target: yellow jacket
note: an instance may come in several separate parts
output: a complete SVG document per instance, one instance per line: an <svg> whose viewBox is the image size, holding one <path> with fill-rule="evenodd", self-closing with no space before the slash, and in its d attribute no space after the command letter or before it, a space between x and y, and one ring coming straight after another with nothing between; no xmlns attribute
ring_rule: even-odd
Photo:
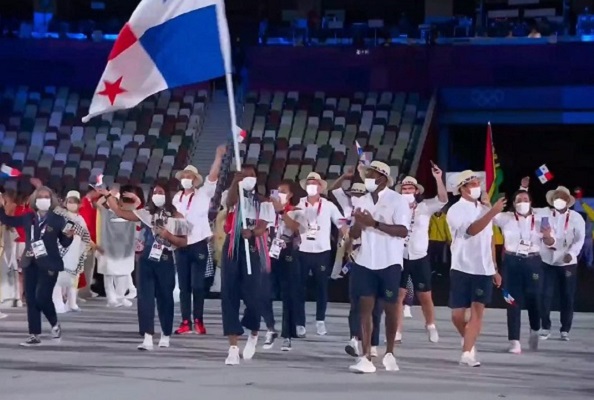
<svg viewBox="0 0 594 400"><path fill-rule="evenodd" d="M581 203L583 209L587 216L591 221L594 221L594 209L584 202ZM592 237L594 238L594 230L592 233Z"/></svg>
<svg viewBox="0 0 594 400"><path fill-rule="evenodd" d="M429 229L429 239L432 241L451 242L451 234L447 222L445 213L442 213L440 216L432 215L430 220Z"/></svg>
<svg viewBox="0 0 594 400"><path fill-rule="evenodd" d="M217 215L215 221L214 232L213 236L214 250L214 259L217 266L221 267L223 245L225 241L226 235L224 231L224 226L226 221L227 215L227 209L223 208Z"/></svg>

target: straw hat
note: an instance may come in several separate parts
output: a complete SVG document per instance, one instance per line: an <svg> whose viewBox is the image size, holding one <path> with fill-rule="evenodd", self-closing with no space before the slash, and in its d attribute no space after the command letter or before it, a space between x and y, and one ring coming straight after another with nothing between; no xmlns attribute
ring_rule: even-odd
<svg viewBox="0 0 594 400"><path fill-rule="evenodd" d="M350 194L366 194L366 192L367 192L364 184L362 183L353 183L349 191Z"/></svg>
<svg viewBox="0 0 594 400"><path fill-rule="evenodd" d="M194 177L197 181L197 182L196 186L200 186L203 182L203 178L199 173L197 168L191 165L186 166L183 170L179 171L174 175L176 179L181 181L181 176L183 172L190 172Z"/></svg>
<svg viewBox="0 0 594 400"><path fill-rule="evenodd" d="M388 185L386 186L390 187L394 186L394 180L391 176L391 171L390 166L385 163L378 161L372 161L369 166L364 167L365 171L368 170L373 170L387 177L388 179Z"/></svg>
<svg viewBox="0 0 594 400"><path fill-rule="evenodd" d="M66 196L66 199L70 198L74 198L78 200L82 199L81 198L80 192L72 190L74 191L69 191Z"/></svg>
<svg viewBox="0 0 594 400"><path fill-rule="evenodd" d="M418 183L416 179L415 178L410 176L406 176L402 181L400 184L396 185L395 190L396 192L401 193L402 191L402 186L407 185L411 185L417 187L415 188L419 191L419 195L424 193L424 187Z"/></svg>
<svg viewBox="0 0 594 400"><path fill-rule="evenodd" d="M319 174L315 172L311 172L307 175L306 179L301 180L300 183L301 186L304 190L306 187L307 181L311 180L315 180L319 182L321 186L322 189L320 193L322 193L326 192L328 184L325 180L323 180Z"/></svg>
<svg viewBox="0 0 594 400"><path fill-rule="evenodd" d="M462 186L475 179L480 179L478 175L474 172L471 170L467 170L460 172L456 177L456 185L453 191L453 195L457 195L461 192L459 190Z"/></svg>
<svg viewBox="0 0 594 400"><path fill-rule="evenodd" d="M553 200L555 196L558 192L561 192L569 196L569 201L567 206L568 208L572 207L575 203L575 198L571 194L570 190L564 186L560 186L555 189L556 190L551 190L546 193L546 197L547 203L551 206L553 206Z"/></svg>

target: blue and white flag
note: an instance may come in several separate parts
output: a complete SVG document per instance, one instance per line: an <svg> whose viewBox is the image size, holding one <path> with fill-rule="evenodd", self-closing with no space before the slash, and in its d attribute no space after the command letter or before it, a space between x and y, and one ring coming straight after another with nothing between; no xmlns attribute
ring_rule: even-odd
<svg viewBox="0 0 594 400"><path fill-rule="evenodd" d="M142 0L119 34L108 58L107 64L91 103L88 115L83 118L83 122L87 122L93 117L107 112L134 107L147 97L164 90L206 81L231 73L231 57L229 32L223 0Z"/></svg>

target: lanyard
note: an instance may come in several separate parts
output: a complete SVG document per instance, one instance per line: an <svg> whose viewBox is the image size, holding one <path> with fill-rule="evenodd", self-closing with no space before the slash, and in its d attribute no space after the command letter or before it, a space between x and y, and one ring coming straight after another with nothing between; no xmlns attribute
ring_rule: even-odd
<svg viewBox="0 0 594 400"><path fill-rule="evenodd" d="M567 212L564 225L564 235L567 235L569 224L569 220L570 214L568 210ZM557 218L556 217L556 211L553 211L553 217Z"/></svg>
<svg viewBox="0 0 594 400"><path fill-rule="evenodd" d="M533 213L531 221L529 234L527 239L529 240L531 237L532 232L534 231L535 225L535 217ZM514 213L514 215L515 219L518 224L519 229L520 237L521 240L525 240L522 236L522 226L520 223L519 217L517 213Z"/></svg>
<svg viewBox="0 0 594 400"><path fill-rule="evenodd" d="M405 247L406 247L410 239L410 237L412 233L415 219L416 207L416 205L412 210L411 221L410 225L410 229L408 231L407 235L405 239Z"/></svg>
<svg viewBox="0 0 594 400"><path fill-rule="evenodd" d="M321 197L318 201L318 205L315 219L316 221L314 222L317 222L317 217L320 215L321 211L322 204L322 200ZM305 204L307 210L310 206L309 202L306 199ZM308 223L310 223L309 218L308 219Z"/></svg>
<svg viewBox="0 0 594 400"><path fill-rule="evenodd" d="M195 192L192 192L189 197L188 203L186 207L186 211L189 211L190 207L192 203L193 197L194 199ZM184 194L184 192L182 192L179 199L179 200L181 204Z"/></svg>
<svg viewBox="0 0 594 400"><path fill-rule="evenodd" d="M32 242L36 241L35 238L35 226L38 225L40 230L40 235L38 241L39 239L40 241L44 234L46 229L46 225L47 215L40 219L38 215L36 215L34 219L33 223L31 227L31 240Z"/></svg>

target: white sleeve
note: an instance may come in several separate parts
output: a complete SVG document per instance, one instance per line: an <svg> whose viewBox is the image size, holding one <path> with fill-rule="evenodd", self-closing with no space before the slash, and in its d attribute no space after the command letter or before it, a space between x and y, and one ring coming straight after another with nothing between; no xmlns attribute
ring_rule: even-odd
<svg viewBox="0 0 594 400"><path fill-rule="evenodd" d="M148 210L144 209L141 209L137 210L133 210L133 213L138 217L141 222L147 226L152 229L152 216Z"/></svg>
<svg viewBox="0 0 594 400"><path fill-rule="evenodd" d="M447 203L445 202L441 202L437 197L425 200L420 204L424 204L427 209L429 214L432 215L437 212L441 210Z"/></svg>
<svg viewBox="0 0 594 400"><path fill-rule="evenodd" d="M209 199L210 199L215 196L217 185L217 181L211 182L207 177L205 178L203 186L199 189L200 193Z"/></svg>
<svg viewBox="0 0 594 400"><path fill-rule="evenodd" d="M398 196L395 200L395 204L393 216L392 221L394 225L400 225L405 226L410 231L411 215L411 209L409 204L403 196Z"/></svg>
<svg viewBox="0 0 594 400"><path fill-rule="evenodd" d="M345 218L344 217L337 207L336 205L329 201L326 201L326 204L330 207L331 215L331 219L334 225L339 228L341 227L340 220Z"/></svg>
<svg viewBox="0 0 594 400"><path fill-rule="evenodd" d="M331 192L335 198L341 208L342 208L343 212L348 209L351 209L351 203L350 199L346 194L342 188L337 188L339 189L336 189Z"/></svg>
<svg viewBox="0 0 594 400"><path fill-rule="evenodd" d="M492 220L493 224L499 227L499 228L503 228L509 216L509 213L505 212L504 212L496 215Z"/></svg>
<svg viewBox="0 0 594 400"><path fill-rule="evenodd" d="M567 252L572 256L573 262L577 263L578 256L582 249L584 244L586 234L585 233L585 222L581 216L575 212L569 211L572 213L571 217L573 217L571 222L574 227L574 238L572 243Z"/></svg>
<svg viewBox="0 0 594 400"><path fill-rule="evenodd" d="M468 238L467 230L474 221L458 207L452 206L448 211L446 218L451 233L452 239L457 238Z"/></svg>
<svg viewBox="0 0 594 400"><path fill-rule="evenodd" d="M260 209L259 218L257 219L265 221L269 224L274 224L275 222L276 214L273 206L271 202L262 202L260 205Z"/></svg>
<svg viewBox="0 0 594 400"><path fill-rule="evenodd" d="M532 210L536 216L547 216L547 218L550 214L550 208L544 207L546 208L533 208Z"/></svg>

